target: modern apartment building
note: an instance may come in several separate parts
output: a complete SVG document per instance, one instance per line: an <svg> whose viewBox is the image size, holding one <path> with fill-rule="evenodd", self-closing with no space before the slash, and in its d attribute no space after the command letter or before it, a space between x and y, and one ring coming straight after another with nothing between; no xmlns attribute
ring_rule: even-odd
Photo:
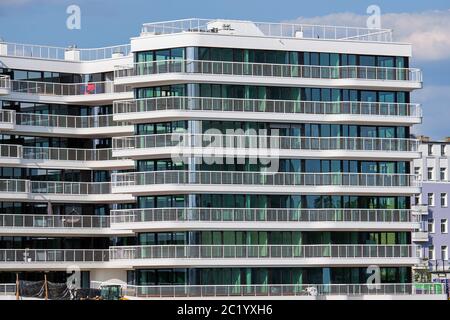
<svg viewBox="0 0 450 320"><path fill-rule="evenodd" d="M144 24L140 36L132 38L129 45L100 49L58 48L8 43L0 43L1 79L1 154L0 283L14 283L17 272L22 280L40 280L44 271L51 282L64 282L70 270L80 270L80 287L96 286L105 280L123 281L128 296L154 298L169 297L262 297L300 298L345 296L350 297L444 298L442 286L412 284L412 266L420 261L411 233L419 227L417 216L411 209L411 198L420 193L420 185L411 168L412 159L420 158L417 140L411 138L411 127L421 122L421 108L410 100L411 91L422 88L422 72L410 65L411 44L393 42L390 30L217 20L188 19L176 21ZM369 286L365 283L379 277L381 284Z"/></svg>
<svg viewBox="0 0 450 320"><path fill-rule="evenodd" d="M418 232L413 233L413 240L420 248L424 264L433 274L434 278L444 277L449 278L450 271L449 256L450 237L448 231L448 225L450 217L450 210L448 206L448 196L450 193L450 186L448 172L450 165L450 142L448 138L443 141L433 141L426 137L420 137L421 143L419 148L422 154L422 158L414 160L414 169L416 174L420 175L422 182L422 193L416 196L414 202L421 213L421 226Z"/></svg>

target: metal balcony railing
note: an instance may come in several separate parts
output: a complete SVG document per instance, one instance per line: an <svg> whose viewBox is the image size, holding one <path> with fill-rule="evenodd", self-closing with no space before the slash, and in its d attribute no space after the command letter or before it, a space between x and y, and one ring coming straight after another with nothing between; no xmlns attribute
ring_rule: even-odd
<svg viewBox="0 0 450 320"><path fill-rule="evenodd" d="M14 283L1 283L0 286L0 296L14 296L16 292L16 284Z"/></svg>
<svg viewBox="0 0 450 320"><path fill-rule="evenodd" d="M346 208L332 209L296 209L274 208L146 208L142 209L124 209L111 211L111 224L143 222L238 222L363 222L386 223L404 222L406 223L418 221L418 216L412 215L410 209L350 209Z"/></svg>
<svg viewBox="0 0 450 320"><path fill-rule="evenodd" d="M67 148L45 147L33 147L18 145L0 144L0 157L11 158L20 158L28 160L46 160L69 161L100 161L115 160L112 156L112 149L108 148L102 149L89 149Z"/></svg>
<svg viewBox="0 0 450 320"><path fill-rule="evenodd" d="M255 34L243 34L243 36L272 37L281 38L298 38L320 40L338 40L343 41L348 40L359 41L382 42L392 42L392 30L388 29L372 29L355 27L317 25L293 23L276 23L245 21L240 21L225 19L208 19L191 18L186 19L149 23L142 24L142 33L155 35L191 32L215 34L227 34L224 25L230 25L230 29L235 24L240 24L244 23L254 26L256 29L250 28ZM234 32L234 36L240 36L239 32ZM225 29L217 29L219 25Z"/></svg>
<svg viewBox="0 0 450 320"><path fill-rule="evenodd" d="M109 182L63 182L41 181L30 181L30 189L31 193L44 194L53 194L76 195L108 194L112 193L111 192L111 186Z"/></svg>
<svg viewBox="0 0 450 320"><path fill-rule="evenodd" d="M365 66L328 66L306 65L282 64L239 62L173 59L159 61L141 62L126 66L115 66L114 78L141 76L158 74L177 73L242 76L261 77L277 77L317 79L348 79L371 80L382 80L416 82L422 82L422 74L421 70L414 68L377 67Z"/></svg>
<svg viewBox="0 0 450 320"><path fill-rule="evenodd" d="M11 81L9 76L4 75L0 75L0 89L4 89L9 90L11 87Z"/></svg>
<svg viewBox="0 0 450 320"><path fill-rule="evenodd" d="M212 149L217 150L217 148L232 149L272 149L295 150L337 150L360 151L396 151L400 152L417 151L419 144L419 140L415 139L383 138L357 137L312 137L251 135L213 134L196 134L178 133L176 132L171 134L163 134L141 135L118 137L112 137L113 149L117 150L126 149L156 148L173 147Z"/></svg>
<svg viewBox="0 0 450 320"><path fill-rule="evenodd" d="M112 187L125 187L143 185L175 184L190 185L243 185L266 186L352 186L375 187L402 187L419 186L420 184L415 175L409 174L342 173L272 173L224 171L182 171L174 170L170 171L156 171L124 173L112 173Z"/></svg>
<svg viewBox="0 0 450 320"><path fill-rule="evenodd" d="M23 151L23 159L44 160L73 161L100 161L113 160L112 153L112 149L107 148L103 149L88 149L66 148L42 147L22 147Z"/></svg>
<svg viewBox="0 0 450 320"><path fill-rule="evenodd" d="M30 182L29 180L19 179L0 179L0 192L13 193L26 193L30 192Z"/></svg>
<svg viewBox="0 0 450 320"><path fill-rule="evenodd" d="M238 259L242 258L261 259L271 259L278 258L287 259L310 258L341 258L345 259L358 258L408 258L416 256L416 250L414 246L410 245L337 245L333 244L321 245L242 245L235 244L231 245L153 245L131 246L120 246L110 247L110 260L135 259Z"/></svg>
<svg viewBox="0 0 450 320"><path fill-rule="evenodd" d="M126 285L118 283L122 286L124 296L147 298L168 298L191 297L245 297L252 296L256 297L263 296L321 296L333 295L342 296L351 296L374 295L380 296L387 295L441 295L445 294L445 285L441 283L382 283L374 285L366 284L264 284L255 285L251 284L243 285L161 285L157 286L145 285ZM91 281L91 288L98 289L104 283L96 281Z"/></svg>
<svg viewBox="0 0 450 320"><path fill-rule="evenodd" d="M169 97L164 97L137 99L114 101L114 114L146 112L178 110L183 111L238 112L279 113L288 115L297 114L337 115L338 114L371 116L422 117L422 112L419 104L378 102L346 101L333 101L331 102L315 101L277 100L255 99L218 98L204 97L171 96Z"/></svg>
<svg viewBox="0 0 450 320"><path fill-rule="evenodd" d="M45 228L56 229L68 229L83 228L87 229L110 228L110 216L86 215L48 215L20 214L0 214L0 228L36 228L41 229Z"/></svg>
<svg viewBox="0 0 450 320"><path fill-rule="evenodd" d="M23 154L21 145L5 144L0 144L0 157L3 158L22 158Z"/></svg>
<svg viewBox="0 0 450 320"><path fill-rule="evenodd" d="M61 128L93 128L110 127L127 125L125 122L117 122L113 120L113 115L78 116L44 114L22 113L16 113L15 121L17 125L30 126L56 127Z"/></svg>
<svg viewBox="0 0 450 320"><path fill-rule="evenodd" d="M79 53L79 61L91 61L96 60L111 59L113 55L119 53L125 56L129 55L131 52L131 47L129 44L98 48L80 49L82 48L67 48L63 47L47 46L28 44L22 44L6 42L0 42L0 45L6 46L6 55L8 56L30 58L53 60L66 60L66 52L71 51L75 51Z"/></svg>
<svg viewBox="0 0 450 320"><path fill-rule="evenodd" d="M14 124L15 118L15 111L11 110L4 109L0 109L0 123Z"/></svg>
<svg viewBox="0 0 450 320"><path fill-rule="evenodd" d="M109 249L0 249L0 263L18 263L16 262L25 263L48 262L104 262L109 261Z"/></svg>
<svg viewBox="0 0 450 320"><path fill-rule="evenodd" d="M130 90L126 85L114 85L113 81L92 82L80 83L58 83L34 81L16 80L11 80L11 92L20 93L40 95L61 96L73 96L92 95L110 93L130 92Z"/></svg>

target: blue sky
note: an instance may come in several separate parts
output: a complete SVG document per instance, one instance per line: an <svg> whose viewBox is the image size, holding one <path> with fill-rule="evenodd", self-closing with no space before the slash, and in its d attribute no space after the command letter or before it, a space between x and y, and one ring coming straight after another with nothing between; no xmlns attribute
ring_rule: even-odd
<svg viewBox="0 0 450 320"><path fill-rule="evenodd" d="M448 0L409 1L405 0L388 1L382 0L306 0L228 0L224 1L210 0L167 0L161 1L147 0L0 0L0 37L9 42L44 44L60 46L76 44L80 47L96 47L127 43L130 37L139 35L141 23L186 18L190 17L243 19L274 22L292 20L327 24L331 21L338 25L358 24L363 27L367 7L372 4L380 6L383 15L382 20L383 27L394 28L396 39L413 43L415 56L412 66L421 68L424 72L424 89L413 95L414 100L423 104L424 114L424 123L416 132L439 139L450 135L450 33L450 4ZM66 25L66 7L71 4L79 5L81 9L81 30L67 30Z"/></svg>

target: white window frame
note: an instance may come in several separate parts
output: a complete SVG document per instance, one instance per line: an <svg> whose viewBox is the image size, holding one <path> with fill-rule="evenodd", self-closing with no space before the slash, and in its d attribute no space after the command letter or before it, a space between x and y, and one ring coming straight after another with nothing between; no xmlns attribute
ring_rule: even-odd
<svg viewBox="0 0 450 320"><path fill-rule="evenodd" d="M447 168L440 168L440 179L441 181L445 181L447 180L446 175L447 177Z"/></svg>
<svg viewBox="0 0 450 320"><path fill-rule="evenodd" d="M440 223L440 227L441 233L446 234L448 233L448 219L441 219ZM444 229L444 231L441 230Z"/></svg>
<svg viewBox="0 0 450 320"><path fill-rule="evenodd" d="M435 226L434 219L428 219L427 224L428 232L431 233L435 233ZM430 227L431 225L431 229Z"/></svg>
<svg viewBox="0 0 450 320"><path fill-rule="evenodd" d="M427 196L427 205L430 206L435 206L435 200L434 193L428 193Z"/></svg>
<svg viewBox="0 0 450 320"><path fill-rule="evenodd" d="M448 194L446 193L440 193L440 201L441 207L446 208L448 205Z"/></svg>
<svg viewBox="0 0 450 320"><path fill-rule="evenodd" d="M447 245L443 245L442 247L441 245L441 259L444 260L448 260L448 247Z"/></svg>
<svg viewBox="0 0 450 320"><path fill-rule="evenodd" d="M434 171L433 169L435 168L431 167L427 167L427 180L434 180Z"/></svg>
<svg viewBox="0 0 450 320"><path fill-rule="evenodd" d="M429 246L428 249L428 256L429 260L435 260L435 257L434 246Z"/></svg>

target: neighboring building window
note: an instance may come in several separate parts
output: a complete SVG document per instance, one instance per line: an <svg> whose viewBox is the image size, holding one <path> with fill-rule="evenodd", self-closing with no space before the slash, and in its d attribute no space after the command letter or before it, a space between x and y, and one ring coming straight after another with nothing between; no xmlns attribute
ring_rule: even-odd
<svg viewBox="0 0 450 320"><path fill-rule="evenodd" d="M443 181L447 180L446 177L446 168L440 168L440 180Z"/></svg>
<svg viewBox="0 0 450 320"><path fill-rule="evenodd" d="M447 193L441 193L440 196L441 207L447 207Z"/></svg>
<svg viewBox="0 0 450 320"><path fill-rule="evenodd" d="M427 179L429 180L433 180L433 169L432 167L428 167L427 170Z"/></svg>
<svg viewBox="0 0 450 320"><path fill-rule="evenodd" d="M441 147L441 155L444 156L445 156L446 153L445 148L446 150L446 145L444 144L442 144Z"/></svg>
<svg viewBox="0 0 450 320"><path fill-rule="evenodd" d="M415 205L419 205L420 203L420 195L415 195Z"/></svg>
<svg viewBox="0 0 450 320"><path fill-rule="evenodd" d="M434 193L428 193L428 206L434 206Z"/></svg>
<svg viewBox="0 0 450 320"><path fill-rule="evenodd" d="M428 144L428 155L432 155L432 149L433 145L432 144Z"/></svg>
<svg viewBox="0 0 450 320"><path fill-rule="evenodd" d="M441 207L445 208L446 206L447 208L447 193L441 193Z"/></svg>
<svg viewBox="0 0 450 320"><path fill-rule="evenodd" d="M415 167L414 170L415 175L420 175L420 167Z"/></svg>
<svg viewBox="0 0 450 320"><path fill-rule="evenodd" d="M446 219L441 219L441 233L448 233L448 220Z"/></svg>
<svg viewBox="0 0 450 320"><path fill-rule="evenodd" d="M428 256L430 260L434 260L435 259L434 250L434 246L429 246L428 251Z"/></svg>
<svg viewBox="0 0 450 320"><path fill-rule="evenodd" d="M434 233L434 219L428 219L428 232L430 233Z"/></svg>
<svg viewBox="0 0 450 320"><path fill-rule="evenodd" d="M444 260L448 260L448 247L446 246L441 246L441 259Z"/></svg>

